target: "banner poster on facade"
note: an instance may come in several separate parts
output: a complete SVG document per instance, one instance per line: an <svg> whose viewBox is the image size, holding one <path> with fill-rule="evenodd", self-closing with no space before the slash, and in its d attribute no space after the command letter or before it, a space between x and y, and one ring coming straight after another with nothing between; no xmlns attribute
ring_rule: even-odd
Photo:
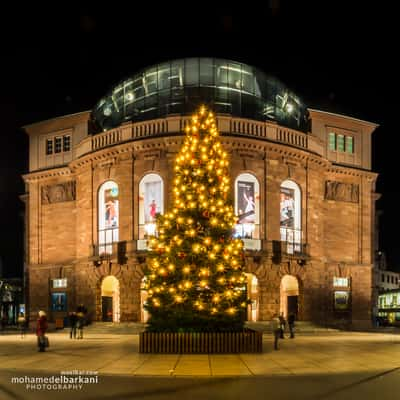
<svg viewBox="0 0 400 400"><path fill-rule="evenodd" d="M237 212L239 221L238 222L239 224L246 223L255 223L255 203L254 182L250 182L238 181L237 194L237 199L236 203L238 208L237 207Z"/></svg>
<svg viewBox="0 0 400 400"><path fill-rule="evenodd" d="M105 213L104 218L105 216L105 228L111 228L118 227L119 209L119 204L118 195L119 195L117 186L113 187L104 191Z"/></svg>
<svg viewBox="0 0 400 400"><path fill-rule="evenodd" d="M295 208L294 197L294 190L289 188L281 187L280 192L280 226L287 228L294 229Z"/></svg>
<svg viewBox="0 0 400 400"><path fill-rule="evenodd" d="M62 292L58 293L53 293L51 294L52 304L52 311L66 311L67 309L67 298L66 293Z"/></svg>
<svg viewBox="0 0 400 400"><path fill-rule="evenodd" d="M349 307L349 292L347 291L335 291L334 294L334 309L337 310L344 311L342 310L347 310Z"/></svg>
<svg viewBox="0 0 400 400"><path fill-rule="evenodd" d="M161 213L161 181L154 181L152 182L146 182L144 186L144 203L145 223L154 222L157 213Z"/></svg>

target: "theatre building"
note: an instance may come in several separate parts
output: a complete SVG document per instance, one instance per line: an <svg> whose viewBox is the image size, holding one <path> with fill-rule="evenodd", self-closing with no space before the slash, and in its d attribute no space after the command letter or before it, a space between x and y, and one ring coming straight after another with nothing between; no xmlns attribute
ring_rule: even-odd
<svg viewBox="0 0 400 400"><path fill-rule="evenodd" d="M375 193L376 173L371 172L371 135L378 125L346 116L307 108L299 97L278 80L251 66L232 61L212 58L189 58L170 61L147 68L118 83L88 111L38 122L24 127L30 141L29 172L24 177L25 184L27 269L29 286L29 308L32 320L39 309L47 310L50 320L62 318L83 302L93 321L145 321L148 317L142 307L147 297L143 288L143 269L146 262L147 236L155 231L154 216L170 209L174 159L182 144L184 128L199 104L206 104L215 112L223 146L230 153L231 196L238 219L233 235L243 239L245 245L248 294L252 301L247 314L248 321L266 321L276 312L297 313L297 319L331 325L368 326L371 322L371 298L372 294Z"/></svg>

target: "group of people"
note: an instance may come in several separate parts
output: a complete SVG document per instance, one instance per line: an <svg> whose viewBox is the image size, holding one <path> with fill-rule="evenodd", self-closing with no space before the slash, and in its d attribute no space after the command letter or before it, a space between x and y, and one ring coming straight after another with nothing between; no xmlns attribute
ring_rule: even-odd
<svg viewBox="0 0 400 400"><path fill-rule="evenodd" d="M85 324L85 318L87 311L85 307L81 304L77 309L77 311L69 314L69 320L71 328L70 334L70 338L83 339L83 328ZM48 325L46 313L41 310L38 314L38 319L36 325L36 331L38 347L38 352L44 352L49 343L46 333L48 329ZM21 336L25 334L25 330L26 324L25 317L23 317L23 320L18 319L18 323L23 323L24 328L21 328Z"/></svg>
<svg viewBox="0 0 400 400"><path fill-rule="evenodd" d="M70 334L70 339L74 338L75 339L83 339L83 330L85 323L85 318L87 311L85 307L81 304L77 308L76 312L72 312L69 314Z"/></svg>
<svg viewBox="0 0 400 400"><path fill-rule="evenodd" d="M294 330L295 316L293 313L289 313L287 322L282 312L280 315L276 314L273 317L271 321L271 329L274 335L274 349L277 350L279 349L278 344L279 339L284 339L284 334L286 327L286 323L289 328L290 338L294 338Z"/></svg>

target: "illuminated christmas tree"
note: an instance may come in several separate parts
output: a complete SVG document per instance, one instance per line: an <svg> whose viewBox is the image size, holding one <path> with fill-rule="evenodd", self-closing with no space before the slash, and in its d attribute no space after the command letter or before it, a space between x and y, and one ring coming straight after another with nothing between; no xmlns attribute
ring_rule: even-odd
<svg viewBox="0 0 400 400"><path fill-rule="evenodd" d="M227 153L223 150L213 114L202 107L197 115L192 116L190 125L186 127L186 134L183 145L175 161L175 177L173 181L173 208L165 214L157 216L157 227L158 235L150 239L146 277L147 303L144 307L150 312L149 326L148 330L157 331L237 331L243 328L246 309L248 302L246 292L246 277L243 271L244 259L243 241L232 237L233 228L237 219L229 200L230 181L228 169L229 163Z"/></svg>

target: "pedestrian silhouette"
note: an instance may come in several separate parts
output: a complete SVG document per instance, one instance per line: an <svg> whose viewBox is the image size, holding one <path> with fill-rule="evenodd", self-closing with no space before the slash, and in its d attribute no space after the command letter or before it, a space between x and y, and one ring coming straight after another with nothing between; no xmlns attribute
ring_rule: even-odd
<svg viewBox="0 0 400 400"><path fill-rule="evenodd" d="M271 321L271 329L274 336L274 349L276 350L280 349L278 347L278 341L280 337L281 334L280 321L278 317L278 314L274 314Z"/></svg>

